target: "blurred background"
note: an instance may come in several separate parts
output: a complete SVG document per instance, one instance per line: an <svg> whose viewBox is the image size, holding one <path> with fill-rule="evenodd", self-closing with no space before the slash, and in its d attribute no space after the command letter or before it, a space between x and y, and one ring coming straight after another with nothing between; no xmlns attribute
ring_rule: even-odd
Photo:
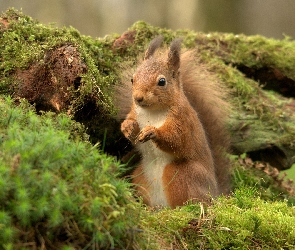
<svg viewBox="0 0 295 250"><path fill-rule="evenodd" d="M188 29L206 32L218 31L222 32L243 33L247 35L254 35L259 34L267 37L281 39L285 36L289 36L294 39L295 37L295 0L180 0L82 0L84 1L73 0L0 0L0 9L3 13L8 7L13 7L18 10L22 9L23 13L37 19L43 24L54 23L59 27L66 26L72 26L79 30L82 34L94 37L102 37L108 34L116 33L121 34L136 21L143 20L155 26L173 29Z"/></svg>

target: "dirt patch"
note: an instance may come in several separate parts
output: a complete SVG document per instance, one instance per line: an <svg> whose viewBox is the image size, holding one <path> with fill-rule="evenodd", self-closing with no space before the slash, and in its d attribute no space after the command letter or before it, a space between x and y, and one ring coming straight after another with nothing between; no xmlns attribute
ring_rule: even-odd
<svg viewBox="0 0 295 250"><path fill-rule="evenodd" d="M113 42L112 48L114 52L123 53L127 50L127 48L131 46L134 43L135 39L136 31L128 31L124 33L118 38Z"/></svg>
<svg viewBox="0 0 295 250"><path fill-rule="evenodd" d="M8 20L5 18L0 18L0 24L1 30L6 30L8 28L9 24Z"/></svg>
<svg viewBox="0 0 295 250"><path fill-rule="evenodd" d="M46 111L51 110L58 112L66 109L70 103L72 96L71 90L78 89L79 85L80 85L81 75L86 72L87 68L81 59L78 50L73 46L68 44L47 52L43 61L32 64L27 70L18 70L16 73L16 78L18 82L15 92L17 97L25 98L29 101L36 104L37 110L42 110Z"/></svg>
<svg viewBox="0 0 295 250"><path fill-rule="evenodd" d="M2 17L0 17L0 32L4 31L8 29L10 24L12 21L16 21L16 23L19 19L19 14L17 13L12 9L9 9L5 12L7 13L2 13Z"/></svg>

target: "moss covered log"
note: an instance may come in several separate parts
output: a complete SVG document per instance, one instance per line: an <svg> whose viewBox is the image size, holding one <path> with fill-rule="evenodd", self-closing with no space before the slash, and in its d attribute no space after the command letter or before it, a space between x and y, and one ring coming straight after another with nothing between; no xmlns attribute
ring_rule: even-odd
<svg viewBox="0 0 295 250"><path fill-rule="evenodd" d="M57 246L64 249L99 249L103 248L160 249L173 245L176 249L215 248L266 248L274 246L281 248L295 247L294 236L291 226L294 215L294 189L292 183L284 180L277 170L290 168L295 161L295 42L289 38L280 41L257 36L249 36L218 33L205 34L182 30L175 31L153 27L143 22L138 22L122 35L115 34L96 39L82 35L72 27L59 28L44 25L18 11L11 9L3 13L0 20L0 148L0 244L3 249L21 249L37 247L51 249ZM202 62L230 89L232 107L228 127L231 134L233 155L243 154L241 157L233 156L233 197L217 199L209 208L191 204L175 210L166 209L154 211L134 202L129 184L119 178L125 169L113 158L105 155L102 151L120 158L132 149L119 130L119 123L115 120L116 107L113 103L112 94L114 87L119 81L121 65L127 61L134 65L150 40L161 33L168 44L174 37L183 37L183 47L196 48ZM272 224L273 232L267 230L267 223ZM275 237L280 239L274 242Z"/></svg>
<svg viewBox="0 0 295 250"><path fill-rule="evenodd" d="M92 143L102 142L107 133L107 138L104 142L106 151L114 155L123 155L128 151L127 142L118 131L118 124L113 117L115 110L111 97L113 87L118 81L119 69L122 62L129 61L136 63L137 55L144 52L146 44L155 36L159 34L164 35L166 43L170 42L173 37L182 37L186 48L197 48L201 58L219 77L231 90L232 96L230 101L234 107L229 125L232 136L232 143L233 153L238 154L246 152L254 159L268 161L274 166L280 169L290 168L295 161L294 152L295 135L294 118L295 75L294 68L295 42L288 38L282 41L267 39L260 36L248 37L240 35L214 33L210 34L195 33L190 31L173 31L153 27L141 22L135 24L121 36L114 34L101 39L94 39L80 35L78 31L72 28L59 29L52 26L45 26L20 13L9 9L1 18L1 49L0 84L1 92L12 95L16 98L25 98L31 103L35 104L37 110L61 112L67 112L77 121L82 122L86 127Z"/></svg>

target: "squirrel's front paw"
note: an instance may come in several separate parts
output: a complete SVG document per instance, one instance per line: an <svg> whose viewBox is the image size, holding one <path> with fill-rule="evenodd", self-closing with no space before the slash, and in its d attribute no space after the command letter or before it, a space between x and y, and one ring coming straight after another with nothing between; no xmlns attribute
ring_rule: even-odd
<svg viewBox="0 0 295 250"><path fill-rule="evenodd" d="M139 131L139 127L138 124L135 120L127 119L128 120L124 120L121 125L121 130L125 137L132 141L134 141L136 136L137 135Z"/></svg>
<svg viewBox="0 0 295 250"><path fill-rule="evenodd" d="M143 128L140 132L135 142L136 144L139 140L139 142L145 142L156 137L156 128L152 126L147 126Z"/></svg>

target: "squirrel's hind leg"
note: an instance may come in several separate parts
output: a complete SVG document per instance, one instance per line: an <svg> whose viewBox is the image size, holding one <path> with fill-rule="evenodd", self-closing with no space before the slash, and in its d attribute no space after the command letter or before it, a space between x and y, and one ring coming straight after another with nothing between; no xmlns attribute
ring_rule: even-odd
<svg viewBox="0 0 295 250"><path fill-rule="evenodd" d="M152 205L150 203L150 194L149 196L150 190L149 185L147 180L144 174L144 170L142 165L140 165L133 171L132 176L132 182L135 186L136 194L138 196L142 196L143 198L143 202L148 205Z"/></svg>
<svg viewBox="0 0 295 250"><path fill-rule="evenodd" d="M167 199L169 206L173 208L184 205L187 201L198 202L204 202L209 203L212 197L216 196L217 190L217 184L214 175L209 173L203 166L198 164L194 162L187 162L183 163L174 163L168 164L165 168L163 175L163 180L164 188Z"/></svg>

